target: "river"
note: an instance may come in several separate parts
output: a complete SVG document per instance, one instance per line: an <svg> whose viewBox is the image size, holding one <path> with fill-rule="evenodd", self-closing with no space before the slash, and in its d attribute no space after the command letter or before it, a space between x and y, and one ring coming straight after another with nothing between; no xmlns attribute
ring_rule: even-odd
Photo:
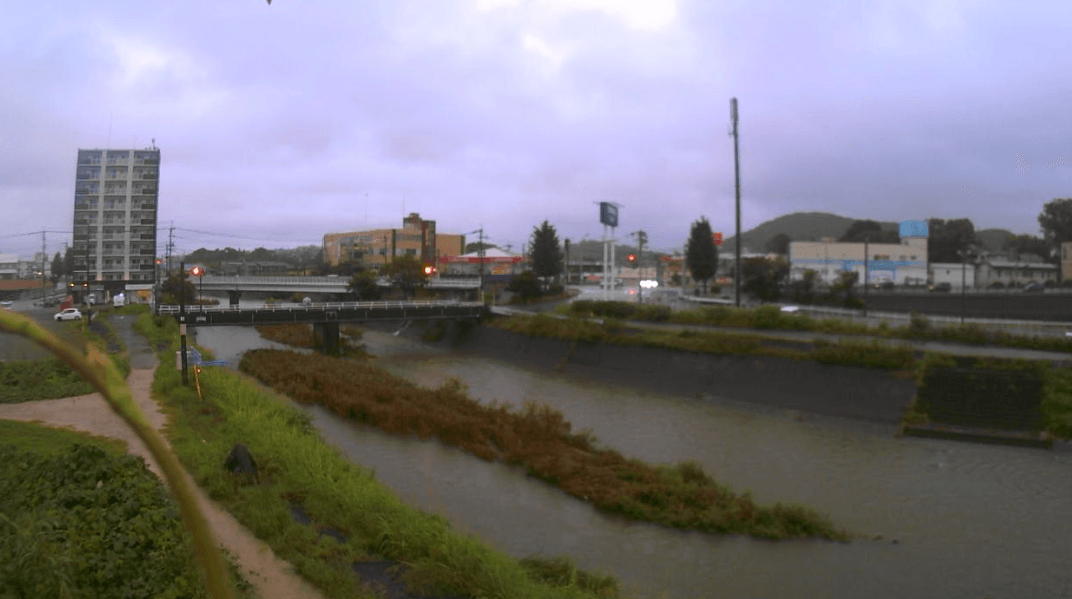
<svg viewBox="0 0 1072 599"><path fill-rule="evenodd" d="M1051 451L893 437L892 426L766 408L718 397L683 398L588 382L551 372L533 371L484 357L452 353L385 333L367 332L364 339L381 366L416 383L434 387L454 376L466 384L473 398L517 404L529 399L547 403L562 411L576 430L590 427L601 443L654 464L692 460L737 491L750 490L758 502L790 501L811 505L862 538L847 544L818 541L772 542L678 531L608 516L514 469L487 462L433 442L393 437L343 420L317 407L305 407L325 439L354 461L376 470L378 478L410 503L448 518L455 529L472 534L513 556L569 555L582 567L615 575L629 597L783 598L788 597L880 598L925 597L1005 598L1072 597L1072 451ZM234 364L244 349L268 346L251 328L223 327L198 330L199 342Z"/></svg>

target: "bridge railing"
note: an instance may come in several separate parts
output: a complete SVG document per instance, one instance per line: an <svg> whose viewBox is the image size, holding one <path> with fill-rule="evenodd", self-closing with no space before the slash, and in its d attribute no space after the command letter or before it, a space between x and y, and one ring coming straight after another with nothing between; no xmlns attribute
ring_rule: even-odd
<svg viewBox="0 0 1072 599"><path fill-rule="evenodd" d="M266 303L261 305L241 307L237 306L209 305L186 305L186 313L223 312L240 312L244 310L279 310L283 311L344 309L348 310L359 309L375 309L448 306L457 307L481 307L485 305L481 302L447 301L377 301L355 302L295 303ZM160 305L159 314L180 314L181 308L177 305Z"/></svg>

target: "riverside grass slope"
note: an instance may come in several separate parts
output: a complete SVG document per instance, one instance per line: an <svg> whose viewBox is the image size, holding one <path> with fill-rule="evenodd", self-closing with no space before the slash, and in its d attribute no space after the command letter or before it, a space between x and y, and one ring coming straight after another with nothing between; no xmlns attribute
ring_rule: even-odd
<svg viewBox="0 0 1072 599"><path fill-rule="evenodd" d="M608 513L678 528L721 534L745 534L766 539L819 538L848 541L850 534L834 526L828 518L804 506L778 504L767 506L756 505L749 493L737 494L710 478L696 463L686 462L671 466L653 466L623 456L615 450L597 448L590 432L571 433L571 426L559 412L546 405L528 404L519 413L499 405L484 406L468 396L460 383L453 381L437 389L424 389L371 364L361 361L275 350L258 350L246 353L239 368L298 402L321 404L340 415L397 434L439 439L484 459L522 467L534 477L554 485Z"/></svg>
<svg viewBox="0 0 1072 599"><path fill-rule="evenodd" d="M244 375L224 369L205 368L199 374L204 400L183 385L173 360L162 360L153 383L154 393L163 399L171 420L167 433L177 454L201 487L317 587L327 596L340 599L442 597L483 597L491 599L614 599L620 596L616 579L580 570L567 558L514 560L474 539L451 530L447 521L404 504L394 493L375 480L374 473L350 462L333 448L324 443L301 410ZM386 557L413 594L389 595L359 587L351 566L356 560L383 564ZM134 325L166 358L173 354L178 329L174 319L143 314ZM259 463L259 484L241 483L220 466L234 443L245 443ZM312 520L312 526L301 524L292 515L297 506ZM332 536L317 533L332 530Z"/></svg>

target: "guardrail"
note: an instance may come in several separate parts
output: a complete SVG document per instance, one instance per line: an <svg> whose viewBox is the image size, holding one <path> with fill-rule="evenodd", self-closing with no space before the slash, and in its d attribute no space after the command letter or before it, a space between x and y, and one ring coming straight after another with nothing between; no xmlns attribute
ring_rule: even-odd
<svg viewBox="0 0 1072 599"><path fill-rule="evenodd" d="M219 313L229 313L256 310L284 310L288 311L305 310L341 310L440 307L484 307L483 302L443 301L371 301L367 302L288 303L266 303L260 306L252 307L248 306L244 308L235 306L209 305L187 305L185 310L187 314L208 312ZM158 312L162 314L179 314L181 310L180 306L174 305L160 305Z"/></svg>

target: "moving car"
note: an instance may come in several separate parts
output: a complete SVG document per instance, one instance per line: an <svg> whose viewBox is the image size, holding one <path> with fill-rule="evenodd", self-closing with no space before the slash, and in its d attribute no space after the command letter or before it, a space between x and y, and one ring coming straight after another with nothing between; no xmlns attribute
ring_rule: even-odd
<svg viewBox="0 0 1072 599"><path fill-rule="evenodd" d="M12 309L12 302L10 301L3 301L1 302L0 303L0 308L9 310Z"/></svg>
<svg viewBox="0 0 1072 599"><path fill-rule="evenodd" d="M78 309L72 308L68 308L54 315L54 319L58 322L59 321L72 320L79 320L83 317L81 313Z"/></svg>
<svg viewBox="0 0 1072 599"><path fill-rule="evenodd" d="M1028 283L1023 289L1024 292L1043 292L1045 288L1043 284L1036 281Z"/></svg>

